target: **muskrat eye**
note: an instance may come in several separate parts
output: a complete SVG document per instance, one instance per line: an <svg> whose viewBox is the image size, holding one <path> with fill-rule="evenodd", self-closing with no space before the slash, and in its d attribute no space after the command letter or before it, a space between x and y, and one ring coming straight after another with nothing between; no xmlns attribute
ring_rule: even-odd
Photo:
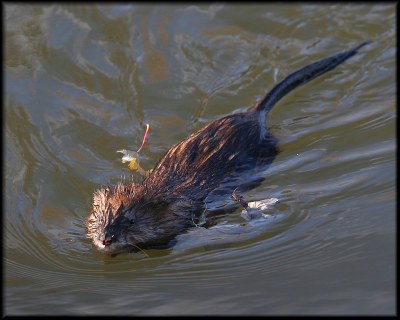
<svg viewBox="0 0 400 320"><path fill-rule="evenodd" d="M124 218L126 223L127 222L131 225L135 223L136 217L134 213L128 210L127 209L124 213Z"/></svg>

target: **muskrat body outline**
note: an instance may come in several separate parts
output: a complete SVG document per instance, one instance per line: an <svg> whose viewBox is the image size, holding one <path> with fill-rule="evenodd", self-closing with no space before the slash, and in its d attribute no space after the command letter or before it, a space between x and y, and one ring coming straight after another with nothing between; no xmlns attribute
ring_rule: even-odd
<svg viewBox="0 0 400 320"><path fill-rule="evenodd" d="M257 104L246 111L229 115L213 121L187 138L172 146L160 160L153 170L141 183L119 184L97 190L94 194L92 211L87 221L87 235L100 250L112 254L167 244L186 229L196 226L195 220L206 211L206 199L209 194L217 192L222 185L221 194L227 194L254 187L263 179L256 175L260 168L266 168L274 159L277 154L277 139L271 135L266 125L267 116L272 107L282 98L296 88L333 69L357 53L359 49L369 42L365 42L355 48L318 61L306 66L291 74L278 84ZM243 182L241 177L255 176L250 182Z"/></svg>

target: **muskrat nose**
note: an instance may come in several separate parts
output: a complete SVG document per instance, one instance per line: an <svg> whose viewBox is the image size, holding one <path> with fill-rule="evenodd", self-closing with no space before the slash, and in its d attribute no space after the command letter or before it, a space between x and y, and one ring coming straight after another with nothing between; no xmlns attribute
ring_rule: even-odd
<svg viewBox="0 0 400 320"><path fill-rule="evenodd" d="M103 245L107 247L108 246L110 246L115 239L114 240L114 235L110 235L112 236L108 236L103 240L102 244L103 242Z"/></svg>

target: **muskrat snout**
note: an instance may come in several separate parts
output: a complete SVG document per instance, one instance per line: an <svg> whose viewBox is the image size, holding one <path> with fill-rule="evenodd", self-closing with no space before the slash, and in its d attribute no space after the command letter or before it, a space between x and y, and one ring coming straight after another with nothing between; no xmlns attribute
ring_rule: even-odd
<svg viewBox="0 0 400 320"><path fill-rule="evenodd" d="M102 241L104 242L102 242L105 247L109 247L114 241L115 243L116 238L114 234L113 233L110 237L110 235L106 235L105 239Z"/></svg>
<svg viewBox="0 0 400 320"><path fill-rule="evenodd" d="M105 247L110 246L112 242L112 239L104 239L106 240L102 240L104 241L102 242Z"/></svg>

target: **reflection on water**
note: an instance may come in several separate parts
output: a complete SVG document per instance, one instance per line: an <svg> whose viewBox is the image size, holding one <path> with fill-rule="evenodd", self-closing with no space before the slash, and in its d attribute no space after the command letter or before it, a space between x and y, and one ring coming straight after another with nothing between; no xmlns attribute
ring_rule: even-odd
<svg viewBox="0 0 400 320"><path fill-rule="evenodd" d="M5 23L4 228L5 314L362 314L394 314L395 298L394 228L396 195L395 190L395 14L394 5L253 4L249 5L150 5L140 4L112 5L26 5L6 4ZM94 190L103 185L142 179L128 171L116 151L122 149L136 150L140 146L145 122L151 124L151 129L143 152L145 169L152 168L169 147L216 118L246 109L289 73L313 61L353 47L367 39L373 42L362 52L336 70L289 95L272 110L267 124L278 138L280 153L266 173L266 179L261 186L247 193L249 200L279 198L271 220L250 230L239 227L245 222L238 210L221 218L220 231L203 234L195 229L181 236L175 248L119 255L114 258L99 253L85 236L85 224ZM225 227L231 236L220 236Z"/></svg>

